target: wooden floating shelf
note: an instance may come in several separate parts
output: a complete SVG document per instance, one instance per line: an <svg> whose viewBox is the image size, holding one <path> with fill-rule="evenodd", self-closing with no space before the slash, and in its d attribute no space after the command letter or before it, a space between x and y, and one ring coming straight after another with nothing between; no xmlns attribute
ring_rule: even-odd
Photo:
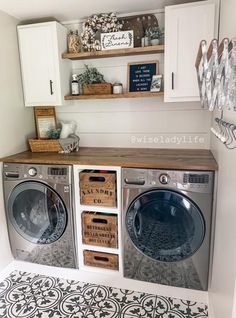
<svg viewBox="0 0 236 318"><path fill-rule="evenodd" d="M130 93L118 94L112 94L94 95L88 95L70 96L65 96L64 99L67 100L82 100L101 99L113 99L132 98L153 97L159 97L164 96L164 92L128 92Z"/></svg>
<svg viewBox="0 0 236 318"><path fill-rule="evenodd" d="M72 53L63 53L62 56L63 59L79 60L84 59L106 58L111 57L127 56L131 55L152 54L159 53L163 53L164 51L164 45L155 45L157 46L140 47L124 49L105 50L101 51L86 52Z"/></svg>

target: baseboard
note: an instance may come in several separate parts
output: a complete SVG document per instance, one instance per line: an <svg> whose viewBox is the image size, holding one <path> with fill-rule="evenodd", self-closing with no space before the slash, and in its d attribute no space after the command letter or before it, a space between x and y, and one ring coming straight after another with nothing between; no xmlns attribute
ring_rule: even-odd
<svg viewBox="0 0 236 318"><path fill-rule="evenodd" d="M0 271L0 281L4 280L5 278L9 276L9 275L12 271L16 270L16 266L15 261L12 261L12 262L8 264L5 268Z"/></svg>
<svg viewBox="0 0 236 318"><path fill-rule="evenodd" d="M209 299L208 300L208 313L209 311L208 316L209 314L208 318L215 318L215 316L214 309L210 300L210 298L208 294Z"/></svg>

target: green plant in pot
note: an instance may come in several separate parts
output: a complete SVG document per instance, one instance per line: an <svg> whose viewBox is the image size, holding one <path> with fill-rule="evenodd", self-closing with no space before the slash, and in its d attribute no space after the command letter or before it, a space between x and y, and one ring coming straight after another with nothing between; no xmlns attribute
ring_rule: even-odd
<svg viewBox="0 0 236 318"><path fill-rule="evenodd" d="M151 26L147 28L145 32L145 36L146 36L150 39L151 45L156 45L160 44L163 40L164 36L164 30L162 29L158 26Z"/></svg>
<svg viewBox="0 0 236 318"><path fill-rule="evenodd" d="M106 83L103 75L94 67L90 67L87 65L85 65L85 71L81 74L78 75L78 82L82 85L83 89L83 94L86 95L90 95L99 94L97 95L104 94L111 94L112 85L110 83Z"/></svg>

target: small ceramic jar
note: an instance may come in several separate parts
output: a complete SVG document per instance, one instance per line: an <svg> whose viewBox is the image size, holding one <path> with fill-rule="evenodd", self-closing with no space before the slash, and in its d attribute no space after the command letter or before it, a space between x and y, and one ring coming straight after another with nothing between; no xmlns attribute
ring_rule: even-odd
<svg viewBox="0 0 236 318"><path fill-rule="evenodd" d="M123 87L122 83L114 83L113 86L113 94L122 94L123 92Z"/></svg>
<svg viewBox="0 0 236 318"><path fill-rule="evenodd" d="M153 46L161 44L160 43L160 39L151 39L151 45Z"/></svg>

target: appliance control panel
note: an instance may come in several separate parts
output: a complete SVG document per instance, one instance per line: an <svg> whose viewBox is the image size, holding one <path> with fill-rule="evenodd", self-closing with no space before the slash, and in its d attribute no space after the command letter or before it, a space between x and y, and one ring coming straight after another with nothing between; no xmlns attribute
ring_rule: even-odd
<svg viewBox="0 0 236 318"><path fill-rule="evenodd" d="M123 181L123 185L129 187L129 186L133 187L140 186L145 186L147 183L148 178L147 177L147 170L145 169L123 169L123 173L122 175Z"/></svg>
<svg viewBox="0 0 236 318"><path fill-rule="evenodd" d="M3 174L4 180L38 180L55 183L67 183L65 184L71 183L71 171L72 167L68 165L35 165L23 164L3 163Z"/></svg>
<svg viewBox="0 0 236 318"><path fill-rule="evenodd" d="M171 170L147 169L142 169L122 168L122 186L126 188L158 188L156 187L165 188L169 188L189 191L203 193L211 193L213 189L214 179L214 173L210 171L187 171Z"/></svg>
<svg viewBox="0 0 236 318"><path fill-rule="evenodd" d="M184 174L183 179L183 183L185 184L189 183L190 184L208 184L209 182L209 174L205 173L206 174L198 174L190 173L188 174Z"/></svg>

